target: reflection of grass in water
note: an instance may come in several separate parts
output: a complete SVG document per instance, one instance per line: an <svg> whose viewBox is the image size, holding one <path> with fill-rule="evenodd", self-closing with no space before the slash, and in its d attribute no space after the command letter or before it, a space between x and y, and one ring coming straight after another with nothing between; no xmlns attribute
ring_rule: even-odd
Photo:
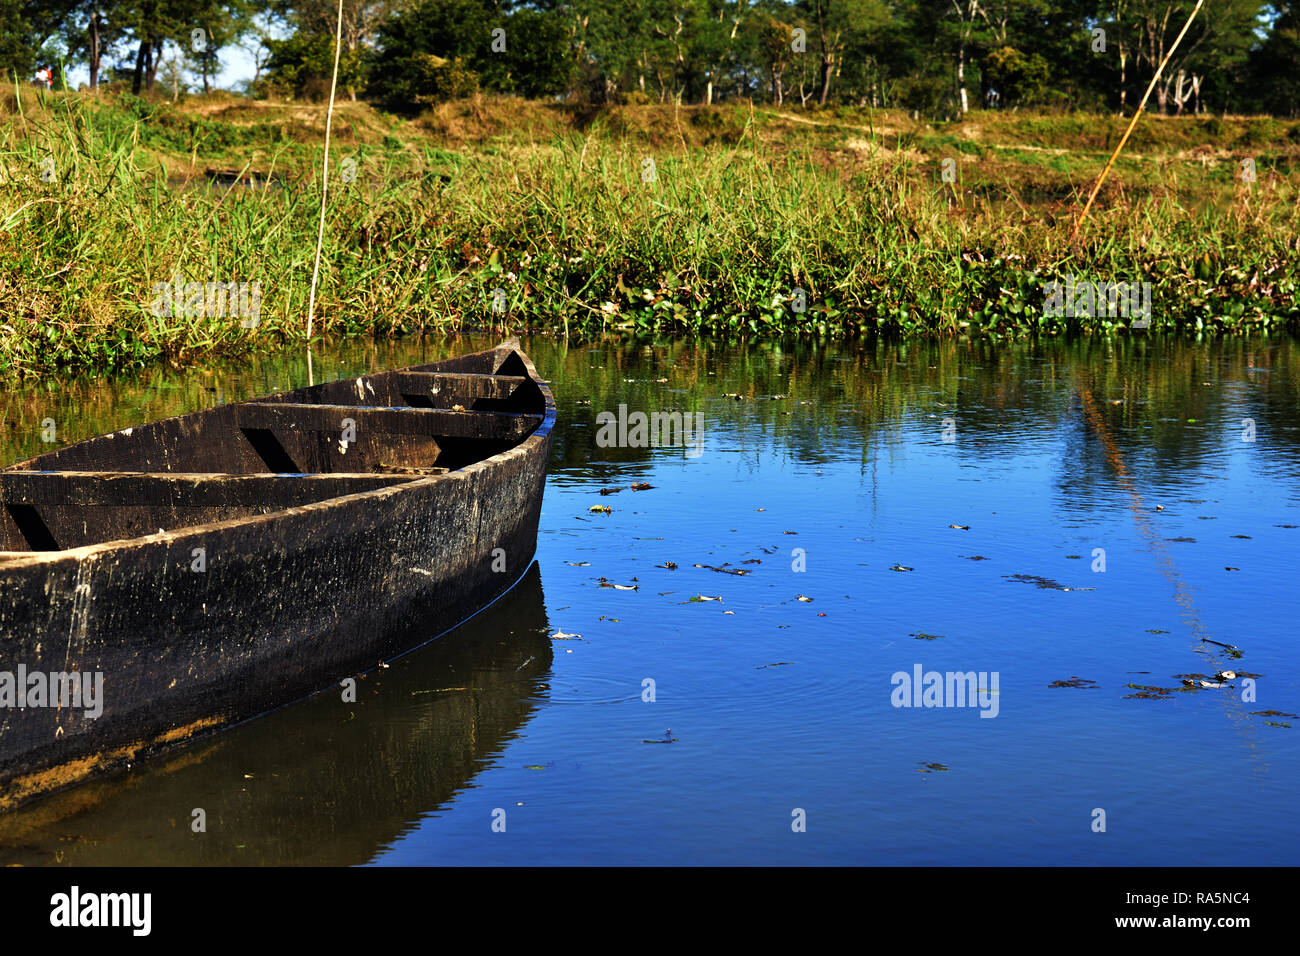
<svg viewBox="0 0 1300 956"><path fill-rule="evenodd" d="M770 436L794 454L816 460L830 449L860 447L865 474L909 431L938 440L943 415L959 418L956 451L1004 461L1031 441L1057 437L1066 424L1067 456L1083 455L1091 440L1068 427L1079 416L1070 387L1076 369L1087 369L1099 397L1124 396L1133 400L1114 407L1101 401L1097 411L1124 449L1138 449L1143 470L1157 468L1166 476L1196 472L1221 447L1224 427L1251 415L1273 449L1295 449L1300 438L1285 428L1300 401L1300 349L1290 339L1225 339L1196 341L1056 340L1000 346L974 341L866 341L831 347L814 341L772 340L738 348L723 342L647 335L630 341L612 337L577 346L538 336L524 342L543 375L554 380L563 417L593 425L596 414L626 401L631 409L692 412L724 416L739 437ZM55 418L60 444L222 402L246 399L306 383L306 354L296 347L256 357L206 361L203 370L150 368L105 382L88 376L33 379L0 392L0 461L12 462L50 449L40 441L41 420ZM316 382L429 361L495 344L491 335L370 342L354 339L314 348ZM557 466L587 466L595 454L594 429L556 447ZM727 402L725 413L710 407L724 392L789 396L785 401ZM596 457L616 463L647 458L634 449L605 449ZM1103 471L1090 469L1076 476L1081 489L1111 481ZM988 560L974 549L959 556L971 561ZM627 475L611 473L606 485L623 484ZM1214 367L1215 387L1200 385ZM1189 416L1211 424L1197 427L1184 423ZM1272 369L1267 377L1250 372L1251 367ZM565 402L579 398L592 404L568 407Z"/></svg>

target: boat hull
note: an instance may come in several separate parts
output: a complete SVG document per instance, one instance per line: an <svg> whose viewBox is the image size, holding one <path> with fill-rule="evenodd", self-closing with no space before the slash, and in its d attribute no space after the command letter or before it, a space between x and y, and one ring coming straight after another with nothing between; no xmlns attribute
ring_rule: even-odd
<svg viewBox="0 0 1300 956"><path fill-rule="evenodd" d="M445 474L256 516L58 552L40 553L1 564L0 669L22 662L28 672L103 675L98 717L85 706L0 706L0 810L96 774L127 767L136 761L333 685L343 717L357 690L346 681L402 651L413 619L428 636L450 629L504 592L528 568L534 553L555 411L547 391L544 423L517 446ZM194 570L201 548L203 570Z"/></svg>
<svg viewBox="0 0 1300 956"><path fill-rule="evenodd" d="M427 815L449 804L529 724L546 695L553 655L540 572L536 561L506 595L439 640L417 625L404 640L423 646L404 661L361 682L357 703L341 709L337 693L320 694L281 712L140 765L122 782L112 776L94 780L0 815L0 866L60 863L67 866L276 865L356 866L369 862ZM223 839L196 839L187 825L171 826L138 804L147 793L147 806L204 807L209 829L220 827ZM85 814L93 808L95 838L87 840Z"/></svg>

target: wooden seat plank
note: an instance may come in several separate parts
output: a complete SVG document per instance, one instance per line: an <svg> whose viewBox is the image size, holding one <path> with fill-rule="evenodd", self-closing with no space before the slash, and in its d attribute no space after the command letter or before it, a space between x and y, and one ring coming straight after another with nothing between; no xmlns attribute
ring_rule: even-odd
<svg viewBox="0 0 1300 956"><path fill-rule="evenodd" d="M260 402L250 402L235 406L236 422L241 429L263 429L273 431L310 431L342 434L345 419L352 419L359 440L367 433L521 441L541 423L541 415L502 412L468 411L402 406L392 407Z"/></svg>
<svg viewBox="0 0 1300 956"><path fill-rule="evenodd" d="M465 401L480 399L508 399L516 389L528 379L522 376L502 376L474 373L428 372L401 371L389 373L389 379L398 391L405 394L436 395L447 393Z"/></svg>

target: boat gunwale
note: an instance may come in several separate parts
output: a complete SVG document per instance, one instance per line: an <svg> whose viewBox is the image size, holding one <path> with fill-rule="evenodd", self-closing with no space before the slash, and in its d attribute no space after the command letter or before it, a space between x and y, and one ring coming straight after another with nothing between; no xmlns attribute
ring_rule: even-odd
<svg viewBox="0 0 1300 956"><path fill-rule="evenodd" d="M17 570L69 560L84 561L133 546L179 542L196 535L281 519L285 516L345 505L367 498L379 500L384 496L431 486L436 482L457 478L466 479L481 470L499 465L514 457L531 453L551 432L557 418L557 408L547 380L542 380L528 355L518 346L500 346L449 358L461 359L508 350L522 359L530 379L540 388L544 403L540 425L517 444L486 458L438 475L414 476L411 481L328 498L300 505L291 506L274 511L203 523L141 536L123 538L65 549L45 551L0 551L0 571ZM405 371L424 367L414 366L357 376L363 379L393 371ZM272 396L260 396L244 401L253 402L276 397L298 390L292 389ZM205 409L170 417L174 419L209 410ZM86 440L116 434L124 429L118 429ZM159 419L142 425L156 424L170 419Z"/></svg>

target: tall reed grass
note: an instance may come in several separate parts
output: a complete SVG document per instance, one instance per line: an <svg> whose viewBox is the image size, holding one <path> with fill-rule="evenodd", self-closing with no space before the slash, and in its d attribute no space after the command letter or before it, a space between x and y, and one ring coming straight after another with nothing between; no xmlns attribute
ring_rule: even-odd
<svg viewBox="0 0 1300 956"><path fill-rule="evenodd" d="M1043 316L1044 283L1065 276L1154 284L1152 330L1248 331L1294 325L1300 318L1300 174L1284 164L1261 167L1256 183L1196 173L1195 164L1133 159L1127 188L1123 162L1076 244L1069 241L1073 201L1021 195L1014 175L999 187L958 151L959 182L941 182L938 157L897 136L858 133L850 148L774 139L750 113L735 132L700 146L681 141L653 148L604 124L448 148L428 136L336 149L332 158L317 325L319 333L392 335L430 330L531 328L572 335L656 329L693 334L1008 334L1125 327L1127 319L1050 319ZM205 122L185 155L178 135L146 107L70 94L49 96L23 88L0 103L0 372L34 373L62 367L109 369L266 348L303 339L319 196L319 147L282 136L257 137L256 169L273 183L262 190L206 184L204 163L250 155L248 133L223 138L220 123ZM255 328L225 314L154 314L152 289L178 276L186 282L259 282L262 302Z"/></svg>

